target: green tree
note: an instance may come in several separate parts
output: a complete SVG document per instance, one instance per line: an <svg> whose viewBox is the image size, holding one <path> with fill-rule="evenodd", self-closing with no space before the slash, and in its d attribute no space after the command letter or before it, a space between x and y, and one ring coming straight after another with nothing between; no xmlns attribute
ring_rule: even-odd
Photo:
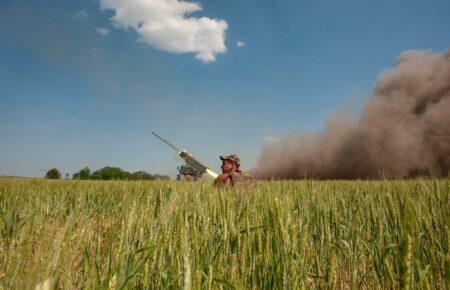
<svg viewBox="0 0 450 290"><path fill-rule="evenodd" d="M48 170L45 175L45 178L50 179L59 179L61 178L61 174L57 168L51 168L53 169Z"/></svg>
<svg viewBox="0 0 450 290"><path fill-rule="evenodd" d="M136 171L138 172L134 172L131 174L129 179L132 180L149 180L153 179L152 175L144 171Z"/></svg>
<svg viewBox="0 0 450 290"><path fill-rule="evenodd" d="M75 179L82 180L86 180L91 178L91 172L88 166L84 168L79 171L80 172L74 173L72 178Z"/></svg>
<svg viewBox="0 0 450 290"><path fill-rule="evenodd" d="M91 176L91 179L104 180L122 180L129 179L131 174L129 172L125 171L124 172L121 168L115 167L104 167L100 169L93 172Z"/></svg>

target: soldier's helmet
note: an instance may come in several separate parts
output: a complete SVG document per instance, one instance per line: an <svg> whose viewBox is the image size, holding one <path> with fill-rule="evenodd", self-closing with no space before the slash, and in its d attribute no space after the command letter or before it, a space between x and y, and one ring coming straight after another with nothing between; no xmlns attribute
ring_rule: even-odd
<svg viewBox="0 0 450 290"><path fill-rule="evenodd" d="M236 154L231 154L227 156L220 156L220 159L223 161L227 160L231 161L236 164L236 165L239 169L240 163L240 159L238 155Z"/></svg>

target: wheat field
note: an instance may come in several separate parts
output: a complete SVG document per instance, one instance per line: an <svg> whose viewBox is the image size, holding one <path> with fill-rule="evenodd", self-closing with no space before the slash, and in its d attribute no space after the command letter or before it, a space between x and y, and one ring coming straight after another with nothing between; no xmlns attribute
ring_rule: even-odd
<svg viewBox="0 0 450 290"><path fill-rule="evenodd" d="M167 181L56 181L37 179L0 179L0 289L269 289L448 289L450 278L449 234L450 220L450 179L420 179L404 181L260 181L253 188L215 189L207 182L194 183Z"/></svg>

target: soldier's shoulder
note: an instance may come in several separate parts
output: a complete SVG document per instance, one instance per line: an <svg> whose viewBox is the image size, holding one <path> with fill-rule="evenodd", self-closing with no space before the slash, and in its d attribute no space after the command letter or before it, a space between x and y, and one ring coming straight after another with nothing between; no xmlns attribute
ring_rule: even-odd
<svg viewBox="0 0 450 290"><path fill-rule="evenodd" d="M253 183L254 181L253 177L251 174L244 172L238 171L240 172L236 172L232 173L232 178L234 183L237 184L243 183L246 184Z"/></svg>
<svg viewBox="0 0 450 290"><path fill-rule="evenodd" d="M240 172L235 172L235 176L236 175L240 177L247 178L253 178L253 177L250 173L239 171Z"/></svg>

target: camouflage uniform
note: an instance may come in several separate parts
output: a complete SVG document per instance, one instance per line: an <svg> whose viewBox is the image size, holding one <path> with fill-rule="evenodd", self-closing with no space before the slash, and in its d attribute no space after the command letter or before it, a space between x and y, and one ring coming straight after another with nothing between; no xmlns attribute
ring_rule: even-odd
<svg viewBox="0 0 450 290"><path fill-rule="evenodd" d="M239 185L244 185L248 186L254 184L254 181L252 176L237 169L236 171L229 173L225 173L227 176L225 181L221 180L222 174L214 181L214 185L234 186ZM228 160L233 162L239 169L240 163L240 158L235 154L230 154L232 155L224 156L219 156L222 161Z"/></svg>
<svg viewBox="0 0 450 290"><path fill-rule="evenodd" d="M244 185L248 186L254 184L254 182L253 178L250 174L242 172L240 170L229 174L230 184L231 186L240 185Z"/></svg>

